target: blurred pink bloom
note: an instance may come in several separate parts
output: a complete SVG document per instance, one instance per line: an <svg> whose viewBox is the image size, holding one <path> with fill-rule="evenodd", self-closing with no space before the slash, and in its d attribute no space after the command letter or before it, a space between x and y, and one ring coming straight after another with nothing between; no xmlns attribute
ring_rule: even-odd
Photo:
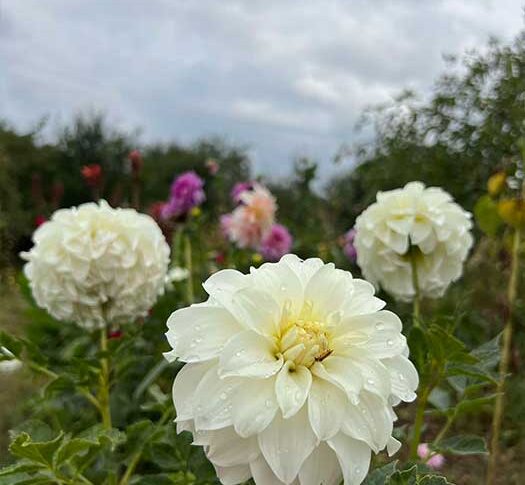
<svg viewBox="0 0 525 485"><path fill-rule="evenodd" d="M176 178L172 184L170 198L162 209L162 218L169 219L173 217L178 217L187 213L193 208L201 204L206 198L203 188L204 182L193 170L182 174Z"/></svg>
<svg viewBox="0 0 525 485"><path fill-rule="evenodd" d="M343 251L346 257L353 263L357 260L357 253L356 249L354 245L354 240L356 233L355 229L350 229L343 237Z"/></svg>
<svg viewBox="0 0 525 485"><path fill-rule="evenodd" d="M259 250L266 261L278 261L283 256L289 252L293 243L293 239L290 233L286 227L280 224L274 224L263 238Z"/></svg>
<svg viewBox="0 0 525 485"><path fill-rule="evenodd" d="M218 163L215 159L210 159L206 160L205 165L207 169L209 174L213 176L217 174L220 168L219 164Z"/></svg>
<svg viewBox="0 0 525 485"><path fill-rule="evenodd" d="M254 183L249 181L247 182L239 182L235 184L230 193L230 195L232 199L235 204L239 204L241 202L241 198L240 197L243 192L247 191L251 191L254 187Z"/></svg>
<svg viewBox="0 0 525 485"><path fill-rule="evenodd" d="M231 213L221 217L221 227L226 237L231 241L236 243L239 247L257 249L263 238L270 230L274 222L277 207L274 198L266 188L258 184L254 184L253 190L241 192L239 197L241 204Z"/></svg>
<svg viewBox="0 0 525 485"><path fill-rule="evenodd" d="M445 458L440 454L435 454L428 458L432 453L429 448L427 443L422 443L418 445L417 452L418 456L423 460L426 460L426 465L435 470L442 468L445 462Z"/></svg>

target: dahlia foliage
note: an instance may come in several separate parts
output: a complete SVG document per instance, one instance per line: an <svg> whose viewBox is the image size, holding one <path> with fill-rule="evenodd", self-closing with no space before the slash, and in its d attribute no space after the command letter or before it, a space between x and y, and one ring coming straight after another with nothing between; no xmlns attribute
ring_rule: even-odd
<svg viewBox="0 0 525 485"><path fill-rule="evenodd" d="M48 311L57 320L75 322L79 325L90 329L131 322L146 315L164 289L169 259L169 248L159 228L152 218L131 209L113 209L103 200L99 204L87 203L76 208L57 210L49 221L44 223L34 232L34 248L21 255L27 262L24 269L37 304Z"/></svg>
<svg viewBox="0 0 525 485"><path fill-rule="evenodd" d="M441 188L433 187L426 188L421 182L411 182L401 189L378 193L376 202L367 208L357 219L354 245L357 252L357 261L366 279L378 285L397 298L403 300L411 300L416 292L414 281L413 268L417 269L417 283L421 296L436 298L442 296L449 284L461 276L464 262L473 243L471 215L454 202L451 196Z"/></svg>
<svg viewBox="0 0 525 485"><path fill-rule="evenodd" d="M384 309L385 302L374 296L373 285L316 258L304 261L293 255L286 255L277 263L267 263L247 274L232 270L223 270L211 276L203 285L210 298L205 302L175 311L168 320L167 338L173 350L164 355L170 362L178 358L187 363L176 377L173 387L173 398L177 413L177 429L193 432L194 444L202 445L223 484L236 484L253 477L257 484L299 483L303 485L338 484L344 478L346 484L360 484L368 472L371 455L387 448L389 454L395 453L401 444L391 436L396 417L392 407L403 401L414 401L419 376L408 358L408 349L399 317Z"/></svg>

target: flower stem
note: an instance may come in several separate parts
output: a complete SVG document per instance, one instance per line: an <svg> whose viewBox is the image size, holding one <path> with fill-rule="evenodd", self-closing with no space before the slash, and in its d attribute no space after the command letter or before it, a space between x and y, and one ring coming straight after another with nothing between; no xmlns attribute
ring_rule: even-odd
<svg viewBox="0 0 525 485"><path fill-rule="evenodd" d="M191 240L189 236L185 234L184 243L184 250L185 266L188 271L187 286L187 296L188 304L192 304L194 301L193 273L192 255L192 251Z"/></svg>
<svg viewBox="0 0 525 485"><path fill-rule="evenodd" d="M417 269L416 252L411 250L410 258L412 274L412 280L414 292L413 305L413 322L415 326L419 326L420 310L420 293L418 275Z"/></svg>
<svg viewBox="0 0 525 485"><path fill-rule="evenodd" d="M104 327L100 332L100 350L103 354L100 360L100 365L101 369L99 379L99 392L98 401L100 405L100 411L103 425L107 430L112 428L111 410L110 407L110 382L109 378L110 376L109 361L107 357L108 346L107 331Z"/></svg>
<svg viewBox="0 0 525 485"><path fill-rule="evenodd" d="M497 394L492 424L491 451L489 458L487 477L487 485L495 484L501 427L504 409L504 397L505 381L510 361L512 334L513 330L512 326L513 320L514 309L518 286L519 264L519 255L521 239L521 232L520 228L516 228L514 232L510 277L507 291L508 309L508 315L503 334L503 344L500 355L499 378L497 385Z"/></svg>
<svg viewBox="0 0 525 485"><path fill-rule="evenodd" d="M425 387L422 391L421 396L419 397L417 406L412 439L410 447L410 459L417 459L417 451L421 436L422 428L424 420L424 414L430 392L430 387Z"/></svg>
<svg viewBox="0 0 525 485"><path fill-rule="evenodd" d="M127 485L133 474L142 457L143 452L145 443L142 443L142 446L135 453L132 457L128 466L125 473L119 482L119 485ZM172 409L168 408L163 414L156 426L158 428L162 427L170 417L172 413Z"/></svg>

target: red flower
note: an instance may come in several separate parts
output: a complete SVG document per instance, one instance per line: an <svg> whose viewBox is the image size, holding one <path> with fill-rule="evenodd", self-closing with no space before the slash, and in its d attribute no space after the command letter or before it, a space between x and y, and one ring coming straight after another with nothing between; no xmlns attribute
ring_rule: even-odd
<svg viewBox="0 0 525 485"><path fill-rule="evenodd" d="M41 215L37 215L34 221L35 227L38 227L47 221L47 219L45 216Z"/></svg>
<svg viewBox="0 0 525 485"><path fill-rule="evenodd" d="M138 149L133 149L128 155L128 160L130 161L131 165L131 170L133 174L133 175L138 176L142 168L143 164L143 159L141 153Z"/></svg>
<svg viewBox="0 0 525 485"><path fill-rule="evenodd" d="M99 187L102 177L102 167L98 164L89 164L91 165L86 165L82 167L81 172L82 175L87 184L91 187Z"/></svg>
<svg viewBox="0 0 525 485"><path fill-rule="evenodd" d="M108 337L109 339L113 339L117 340L123 337L123 332L120 330L113 330L115 331L110 331Z"/></svg>

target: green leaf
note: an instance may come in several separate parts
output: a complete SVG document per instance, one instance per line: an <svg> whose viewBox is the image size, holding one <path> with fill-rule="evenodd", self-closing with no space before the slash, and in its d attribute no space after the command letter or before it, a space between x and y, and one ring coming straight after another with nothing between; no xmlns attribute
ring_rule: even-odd
<svg viewBox="0 0 525 485"><path fill-rule="evenodd" d="M474 207L474 213L477 224L484 233L489 236L495 236L502 225L503 222L498 212L497 204L489 195L485 195L480 197Z"/></svg>
<svg viewBox="0 0 525 485"><path fill-rule="evenodd" d="M410 351L410 358L416 367L420 372L424 367L426 362L427 362L428 344L425 334L420 327L412 327L409 332L408 337L408 344Z"/></svg>
<svg viewBox="0 0 525 485"><path fill-rule="evenodd" d="M63 431L51 441L43 442L33 442L28 434L23 432L15 437L14 441L10 444L9 449L10 453L17 457L29 459L46 466L51 467L53 454L60 446L64 436Z"/></svg>
<svg viewBox="0 0 525 485"><path fill-rule="evenodd" d="M442 453L449 453L459 455L488 454L485 440L479 436L471 435L458 435L460 436L451 437L443 440L436 445L429 445L432 450Z"/></svg>
<svg viewBox="0 0 525 485"><path fill-rule="evenodd" d="M40 470L45 469L45 465L38 464L28 460L22 460L14 464L0 469L0 477L5 477L11 475L22 473L34 473Z"/></svg>
<svg viewBox="0 0 525 485"><path fill-rule="evenodd" d="M0 331L0 347L5 347L14 357L19 358L21 354L24 347L23 341L3 331ZM11 358L8 359L11 360Z"/></svg>
<svg viewBox="0 0 525 485"><path fill-rule="evenodd" d="M126 434L123 432L115 428L109 429L104 428L100 423L78 434L77 438L83 439L102 446L107 447L111 450L113 450L118 446L126 441Z"/></svg>
<svg viewBox="0 0 525 485"><path fill-rule="evenodd" d="M363 483L363 485L384 485L387 481L390 476L395 472L398 461L396 460L385 465L381 467L374 469L367 477Z"/></svg>
<svg viewBox="0 0 525 485"><path fill-rule="evenodd" d="M393 473L385 484L392 485L417 485L417 465L415 465L410 468L406 470L398 470Z"/></svg>
<svg viewBox="0 0 525 485"><path fill-rule="evenodd" d="M70 460L75 457L86 452L92 447L99 445L99 442L94 442L90 440L79 438L75 438L68 440L64 440L61 446L55 453L53 457L53 467L57 468Z"/></svg>
<svg viewBox="0 0 525 485"><path fill-rule="evenodd" d="M433 475L426 475L422 477L417 480L418 485L453 485L452 483L448 481L445 477L441 476Z"/></svg>

